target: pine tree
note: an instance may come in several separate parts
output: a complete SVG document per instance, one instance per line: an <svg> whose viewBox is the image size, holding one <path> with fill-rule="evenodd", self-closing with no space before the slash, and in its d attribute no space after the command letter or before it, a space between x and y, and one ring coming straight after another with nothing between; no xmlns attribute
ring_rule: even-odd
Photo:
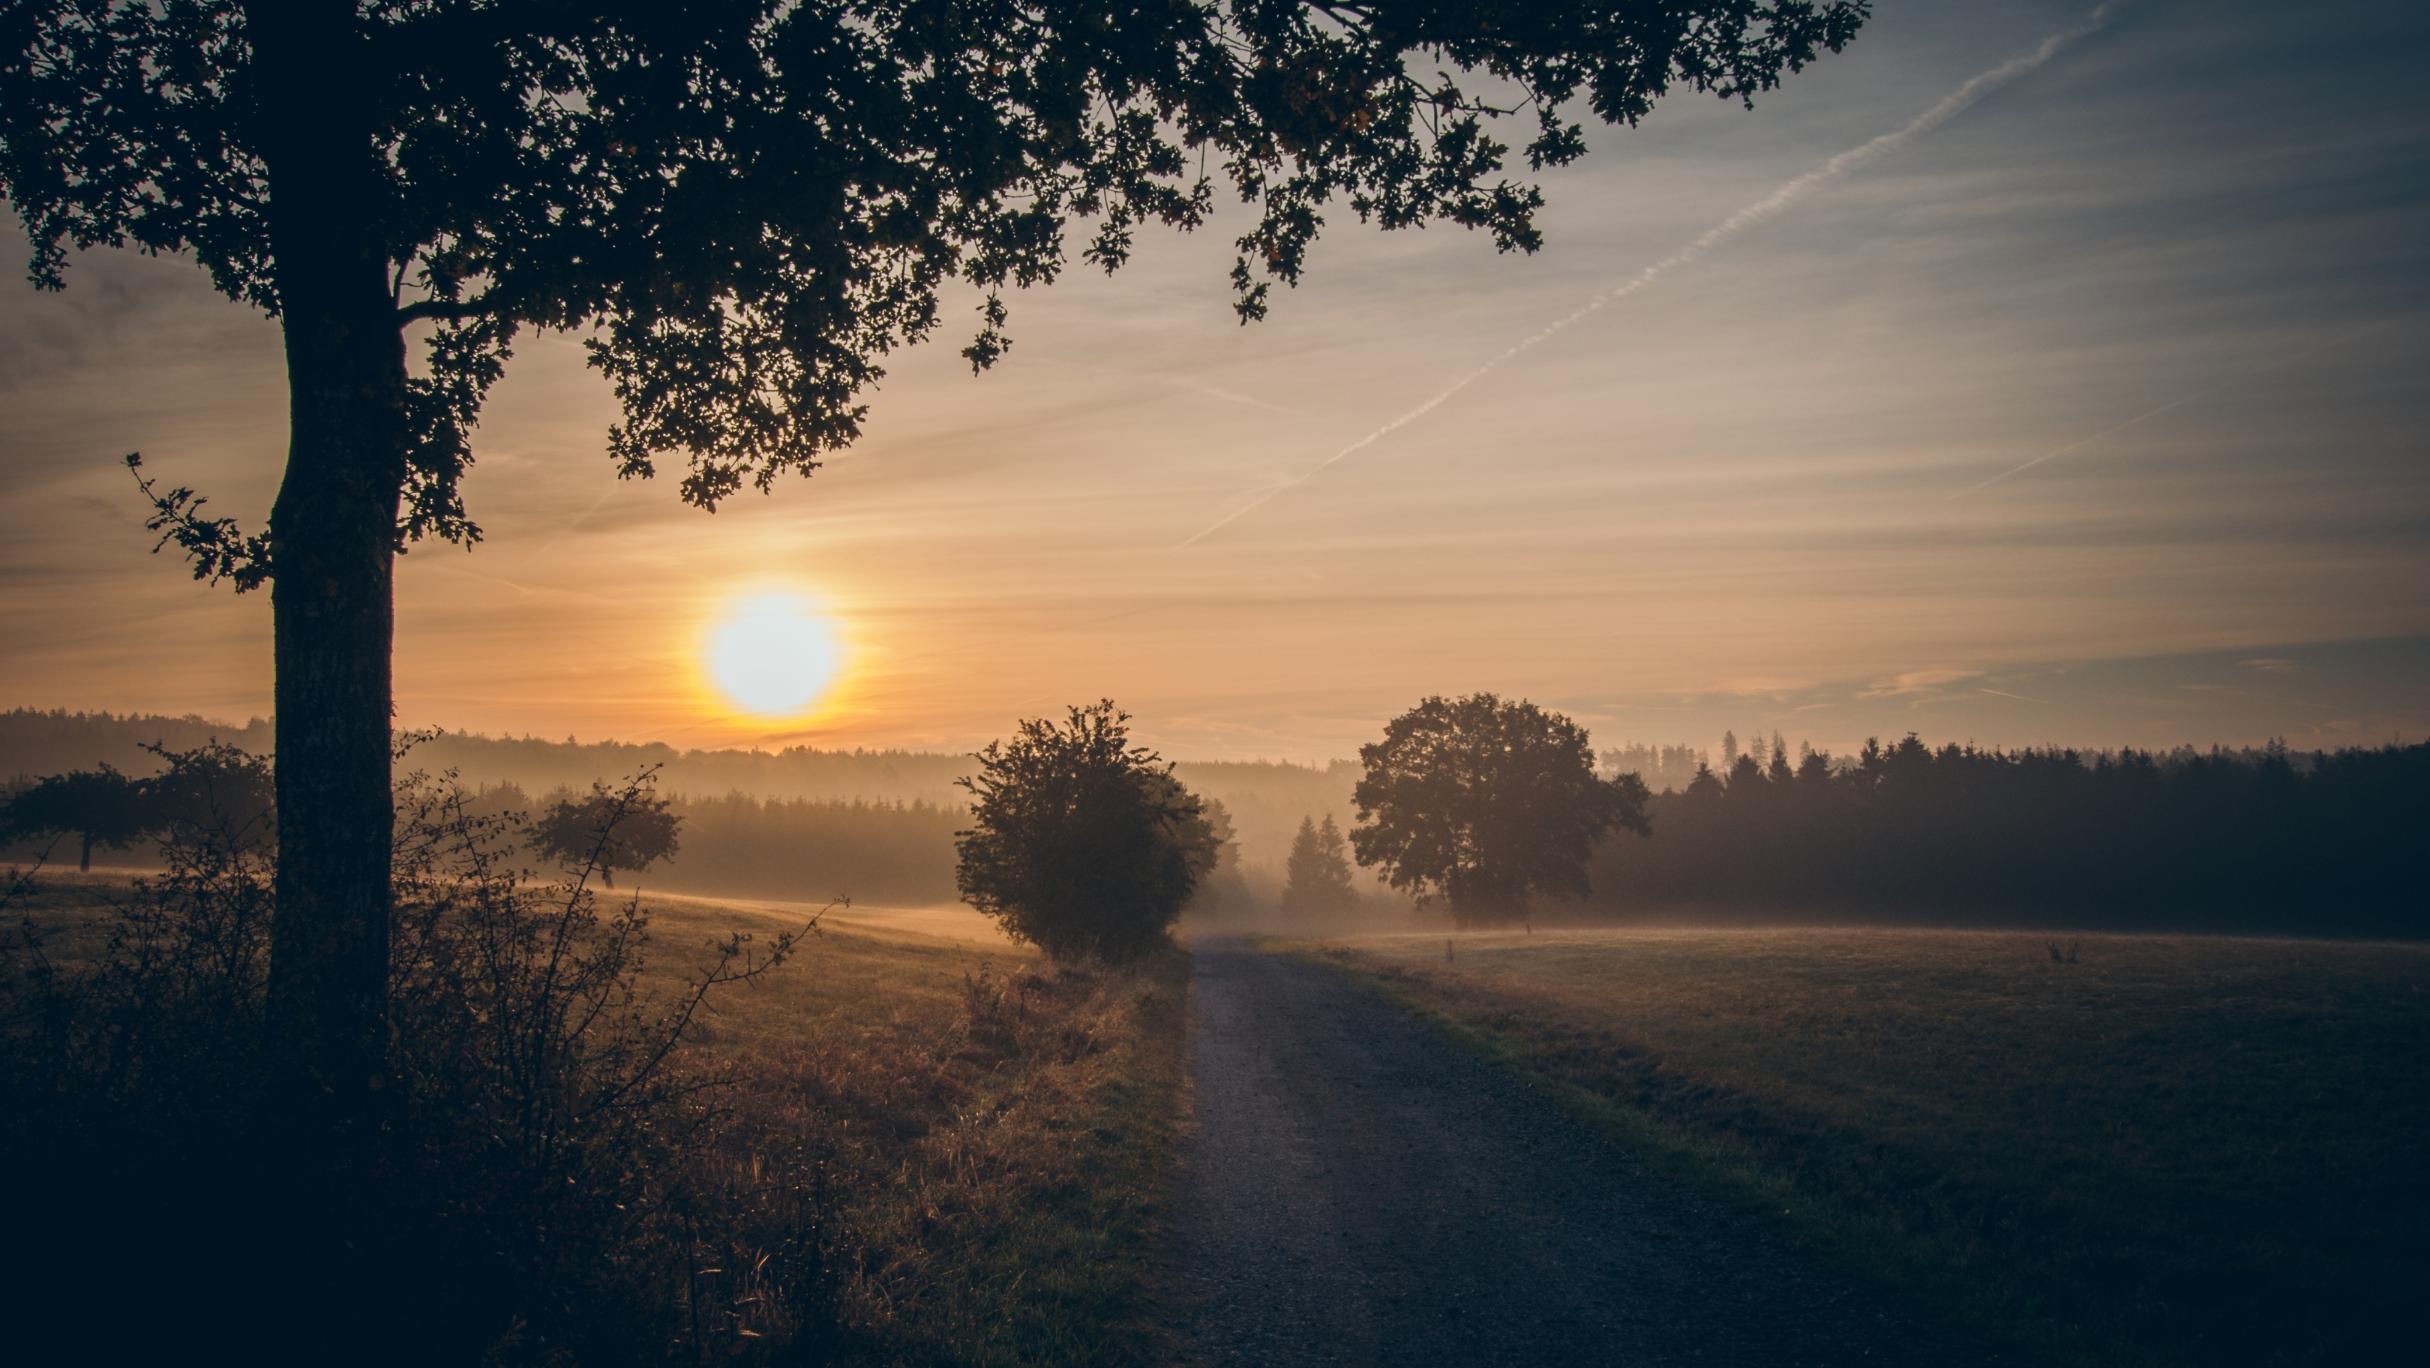
<svg viewBox="0 0 2430 1368"><path fill-rule="evenodd" d="M1355 904L1356 894L1352 880L1346 841L1330 813L1320 823L1305 817L1295 835L1286 864L1286 884L1280 901L1284 911L1295 916L1321 915L1347 911Z"/></svg>
<svg viewBox="0 0 2430 1368"><path fill-rule="evenodd" d="M1353 883L1350 852L1347 840L1330 813L1322 817L1318 826L1319 886L1324 895L1323 903L1326 910L1347 911L1355 905L1357 896Z"/></svg>
<svg viewBox="0 0 2430 1368"><path fill-rule="evenodd" d="M1281 897L1282 910L1295 916L1310 911L1308 905L1315 886L1315 869L1317 862L1318 835L1313 817L1304 817L1296 832L1286 859L1286 881Z"/></svg>

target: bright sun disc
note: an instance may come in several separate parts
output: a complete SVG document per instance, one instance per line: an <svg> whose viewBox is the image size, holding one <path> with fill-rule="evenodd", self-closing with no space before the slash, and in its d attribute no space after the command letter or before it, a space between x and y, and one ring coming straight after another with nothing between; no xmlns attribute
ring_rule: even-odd
<svg viewBox="0 0 2430 1368"><path fill-rule="evenodd" d="M808 710L831 685L842 663L842 645L832 622L804 597L782 591L749 595L732 601L707 633L705 656L709 678L720 694L737 709L766 717L790 717Z"/></svg>

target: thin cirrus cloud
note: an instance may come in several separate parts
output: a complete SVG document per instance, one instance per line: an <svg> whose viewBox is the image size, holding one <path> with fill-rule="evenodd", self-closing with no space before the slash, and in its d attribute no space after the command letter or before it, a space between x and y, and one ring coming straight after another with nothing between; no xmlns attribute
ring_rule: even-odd
<svg viewBox="0 0 2430 1368"><path fill-rule="evenodd" d="M526 346L485 414L468 494L488 537L475 553L421 547L400 568L399 719L408 724L738 744L797 734L703 719L683 681L702 621L737 587L775 577L816 588L857 643L847 703L802 733L819 744L970 746L1057 702L1116 695L1169 754L1343 756L1418 694L1493 687L1572 709L1604 740L1702 740L1760 725L1840 746L1917 727L1935 739L2142 744L2398 734L2425 723L2419 640L2430 639L2430 402L2412 361L2430 342L2430 92L2413 79L2430 21L2411 7L2136 0L1917 135L1816 182L1801 180L2087 21L2085 3L1883 7L1856 46L1743 109L1681 98L1549 180L1544 253L1505 259L1467 233L1375 234L1337 214L1302 286L1250 329L1225 308L1229 230L1143 243L1132 267L1019 297L1012 354L976 380L947 346L899 357L859 445L810 479L703 517L658 483L617 483L600 449L614 404L563 338ZM190 265L109 254L78 260L64 295L19 294L0 315L0 467L9 479L0 703L247 714L268 709L267 604L194 585L150 548L119 457L129 449L250 525L268 508L284 438L276 328L215 297ZM1793 184L1804 188L1681 261L1681 247Z"/></svg>
<svg viewBox="0 0 2430 1368"><path fill-rule="evenodd" d="M2076 42L2098 31L2123 0L2104 0L2079 23L2045 37L2031 49L1972 76L1922 112L1896 128L1835 154L1740 208L1680 247L1496 353L1433 395L1325 458L1302 474L1270 488L1182 542L1184 548L1199 543L1319 475L1425 417L1466 390L1571 327L1659 282L1664 276L1689 267L1744 232L1788 212L1810 193L1930 133L2004 86L2034 72Z"/></svg>

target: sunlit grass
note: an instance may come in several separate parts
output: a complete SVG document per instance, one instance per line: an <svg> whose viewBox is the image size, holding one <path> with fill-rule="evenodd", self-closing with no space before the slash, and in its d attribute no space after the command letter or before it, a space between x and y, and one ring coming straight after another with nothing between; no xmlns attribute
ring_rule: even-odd
<svg viewBox="0 0 2430 1368"><path fill-rule="evenodd" d="M2398 1331L2401 1310L2430 1280L2430 1184L2417 1159L2430 1110L2430 948L2205 937L2082 936L2071 964L2039 935L1852 930L1612 932L1369 938L1321 947L1336 962L1383 976L1393 990L1524 1069L1553 1080L1617 1130L1752 1200L1772 1204L1839 1255L1897 1279L1943 1309L1985 1320L2051 1360L2224 1363L2369 1361Z"/></svg>

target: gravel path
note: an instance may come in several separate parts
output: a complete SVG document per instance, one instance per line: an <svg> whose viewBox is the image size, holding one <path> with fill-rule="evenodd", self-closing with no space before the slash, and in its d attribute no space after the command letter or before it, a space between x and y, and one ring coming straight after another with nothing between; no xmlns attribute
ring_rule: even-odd
<svg viewBox="0 0 2430 1368"><path fill-rule="evenodd" d="M1512 1077L1448 1044L1431 1028L1336 971L1219 941L1195 946L1190 1026L1195 1133L1187 1148L1176 1272L1183 1290L1182 1341L1193 1360L1213 1364L1427 1364L1800 1365L1977 1363L1983 1356L1925 1342L1875 1300L1782 1247L1743 1214L1715 1207L1649 1170Z"/></svg>

